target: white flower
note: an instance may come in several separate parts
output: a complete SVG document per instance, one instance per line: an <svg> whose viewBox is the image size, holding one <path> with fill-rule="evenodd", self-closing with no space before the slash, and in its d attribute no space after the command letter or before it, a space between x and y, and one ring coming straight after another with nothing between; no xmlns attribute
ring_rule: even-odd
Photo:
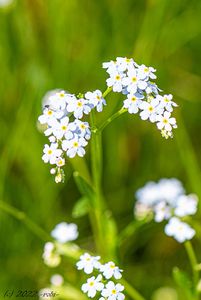
<svg viewBox="0 0 201 300"><path fill-rule="evenodd" d="M142 120L147 120L148 118L151 122L155 122L157 118L157 115L161 113L161 110L158 105L159 104L159 100L155 98L150 101L151 102L142 101L140 108L142 109L140 116Z"/></svg>
<svg viewBox="0 0 201 300"><path fill-rule="evenodd" d="M135 194L138 201L139 202L146 205L151 206L158 200L158 188L157 183L153 182L147 182L145 186L137 190L136 194Z"/></svg>
<svg viewBox="0 0 201 300"><path fill-rule="evenodd" d="M164 108L169 112L172 112L173 111L173 107L177 107L178 105L173 101L172 100L173 96L170 94L168 95L163 95L165 96L157 95L157 99L160 101L160 105Z"/></svg>
<svg viewBox="0 0 201 300"><path fill-rule="evenodd" d="M90 254L86 253L80 256L80 260L76 265L79 271L83 269L86 274L90 274L92 273L94 268L97 269L99 269L100 265L99 258L100 260L100 256L91 256Z"/></svg>
<svg viewBox="0 0 201 300"><path fill-rule="evenodd" d="M130 59L126 57L118 57L117 56L116 61L117 68L119 72L123 72L127 70L129 67L133 66L137 66L137 65L134 61L133 59Z"/></svg>
<svg viewBox="0 0 201 300"><path fill-rule="evenodd" d="M185 193L185 191L182 184L178 179L174 178L168 178L170 179L163 178L162 180L161 178L157 184L158 192L158 201L163 200L165 201L173 207L174 207L178 197L183 194Z"/></svg>
<svg viewBox="0 0 201 300"><path fill-rule="evenodd" d="M43 111L43 113L38 119L41 124L48 124L48 126L50 122L54 119L60 119L63 115L63 111L53 111L52 109L45 107Z"/></svg>
<svg viewBox="0 0 201 300"><path fill-rule="evenodd" d="M65 165L65 159L61 157L60 157L56 159L56 165L59 167L61 167ZM52 173L50 174L54 174L56 173Z"/></svg>
<svg viewBox="0 0 201 300"><path fill-rule="evenodd" d="M140 107L142 101L139 99L143 99L144 97L144 96L138 93L134 94L131 93L127 95L127 99L123 101L125 102L124 103L123 107L128 109L128 112L131 114L135 114L139 111L139 107Z"/></svg>
<svg viewBox="0 0 201 300"><path fill-rule="evenodd" d="M75 130L78 136L81 137L85 138L85 139L89 140L91 136L91 132L90 130L89 123L87 122L82 122L81 120L77 119L74 121L75 127L76 125L76 130Z"/></svg>
<svg viewBox="0 0 201 300"><path fill-rule="evenodd" d="M112 87L114 92L121 92L123 88L123 85L122 80L125 75L124 74L117 71L118 70L113 70L110 74L110 78L109 78L106 80L107 84L108 87Z"/></svg>
<svg viewBox="0 0 201 300"><path fill-rule="evenodd" d="M114 262L109 261L111 262L109 262L105 264L100 266L100 270L103 274L106 279L110 279L113 275L115 279L119 279L123 276L121 274L122 270L117 267L114 263Z"/></svg>
<svg viewBox="0 0 201 300"><path fill-rule="evenodd" d="M82 98L76 99L78 98L74 97L71 102L68 103L67 108L68 112L73 112L74 116L74 117L79 119L83 117L83 114L89 114L89 113L91 110L91 108L87 99Z"/></svg>
<svg viewBox="0 0 201 300"><path fill-rule="evenodd" d="M176 123L176 119L172 117L171 118L171 113L166 111L165 110L164 115L158 115L156 119L157 121L157 125L158 129L165 129L167 131L171 131L173 127L174 128L178 127L177 126Z"/></svg>
<svg viewBox="0 0 201 300"><path fill-rule="evenodd" d="M65 117L58 121L54 119L50 121L49 126L50 124L51 128L49 128L49 132L51 130L53 135L58 139L61 139L64 135L68 137L69 138L73 138L73 133L71 132L72 126L69 126L69 118L67 117ZM47 134L47 131L46 132Z"/></svg>
<svg viewBox="0 0 201 300"><path fill-rule="evenodd" d="M188 215L192 215L196 213L197 209L198 199L196 196L197 195L181 195L177 200L176 207L174 213L174 214L179 217L183 217Z"/></svg>
<svg viewBox="0 0 201 300"><path fill-rule="evenodd" d="M89 298L94 298L96 296L96 292L98 291L102 291L104 287L104 284L101 282L100 282L102 279L102 275L99 274L96 279L94 275L93 277L87 279L87 283L83 284L81 289L85 294L86 292Z"/></svg>
<svg viewBox="0 0 201 300"><path fill-rule="evenodd" d="M132 93L136 93L138 90L145 90L147 86L147 82L143 80L142 80L138 77L138 73L136 68L133 66L129 68L127 73L127 77L123 78L122 81L123 85L126 86L128 91Z"/></svg>
<svg viewBox="0 0 201 300"><path fill-rule="evenodd" d="M139 66L138 71L138 77L141 79L148 79L146 78L156 79L156 75L153 73L157 70L152 67L148 67L143 64Z"/></svg>
<svg viewBox="0 0 201 300"><path fill-rule="evenodd" d="M181 243L187 240L188 240L192 239L195 234L195 230L192 228L186 223L181 221L177 218L176 217L172 217L169 221L169 222L165 227L165 233L169 236L170 236L174 237L177 241Z"/></svg>
<svg viewBox="0 0 201 300"><path fill-rule="evenodd" d="M47 242L44 247L43 258L44 259L44 263L50 267L55 267L59 265L61 261L61 259L59 255L55 252L55 247L53 243L51 242Z"/></svg>
<svg viewBox="0 0 201 300"><path fill-rule="evenodd" d="M53 231L51 233L52 237L56 239L57 241L61 243L65 243L77 239L78 235L78 232L77 225L73 223L67 224L69 223L63 222L58 224L57 224Z"/></svg>
<svg viewBox="0 0 201 300"><path fill-rule="evenodd" d="M116 61L112 61L112 60L108 62L104 62L102 65L103 68L106 69L107 73L109 73L109 74L114 72L114 70L117 70L117 63Z"/></svg>
<svg viewBox="0 0 201 300"><path fill-rule="evenodd" d="M51 284L55 286L61 286L62 285L64 281L63 277L59 274L54 274L50 279Z"/></svg>
<svg viewBox="0 0 201 300"><path fill-rule="evenodd" d="M102 95L102 92L99 90L97 90L93 92L88 92L85 94L85 98L88 99L90 104L94 106L92 107L96 107L96 109L99 113L100 112L103 110L103 106L106 105L106 102Z"/></svg>
<svg viewBox="0 0 201 300"><path fill-rule="evenodd" d="M43 151L44 153L42 157L43 161L46 163L50 162L50 164L55 164L57 158L61 156L62 155L62 151L61 149L57 149L58 145L57 143L52 143L50 146L46 144L45 145Z"/></svg>
<svg viewBox="0 0 201 300"><path fill-rule="evenodd" d="M65 110L66 108L67 103L74 97L74 95L68 94L64 91L62 90L60 91L59 91L49 97L49 101L48 102L51 108L53 108L55 110Z"/></svg>
<svg viewBox="0 0 201 300"><path fill-rule="evenodd" d="M163 201L159 202L159 203L155 205L154 210L155 214L154 219L156 222L162 222L162 221L170 218L171 216L171 210L170 208L165 201Z"/></svg>
<svg viewBox="0 0 201 300"><path fill-rule="evenodd" d="M87 145L87 141L83 138L78 138L78 136L76 136L71 140L64 140L62 143L62 147L64 151L67 151L67 156L71 158L75 157L76 154L78 154L78 156L83 157L85 155L85 151L84 147Z"/></svg>
<svg viewBox="0 0 201 300"><path fill-rule="evenodd" d="M101 295L109 300L124 300L125 298L124 294L121 292L124 290L124 286L120 285L122 284L116 284L115 286L114 282L110 281L106 284L106 285L104 289L102 291Z"/></svg>

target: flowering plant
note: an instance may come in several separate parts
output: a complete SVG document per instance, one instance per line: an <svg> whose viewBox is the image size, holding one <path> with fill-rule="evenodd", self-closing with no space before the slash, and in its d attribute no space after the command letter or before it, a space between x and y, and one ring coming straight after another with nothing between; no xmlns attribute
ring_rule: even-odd
<svg viewBox="0 0 201 300"><path fill-rule="evenodd" d="M45 244L43 256L44 262L50 267L57 267L61 262L62 256L66 256L74 260L77 268L89 276L81 286L81 291L65 282L61 274L55 274L51 279L51 286L58 286L64 299L79 299L94 298L102 300L123 300L126 295L135 300L141 300L146 299L122 277L123 270L118 267L118 248L123 239L130 237L136 227L131 224L117 237L117 230L116 223L106 204L102 189L102 146L101 139L103 130L115 119L126 112L130 114L139 114L140 118L156 124L156 128L161 131L162 137L167 138L173 137L173 129L177 127L176 120L171 114L177 105L173 100L173 96L169 94L161 95L161 90L154 81L156 77L154 68L138 64L132 59L117 57L116 61L104 62L103 67L109 76L106 81L107 89L103 92L97 90L75 95L62 90L51 91L43 100L43 112L39 119L40 125L48 139L50 144L45 144L42 158L44 162L51 165L50 173L55 175L55 183L64 182L64 165L71 162L75 169L74 176L77 185L83 197L76 206L75 211L81 215L88 213L94 235L95 247L86 251L73 242L78 238L78 229L76 225L63 222L57 225L51 233L53 240ZM158 183L150 182L136 192L136 202L134 208L135 224L143 225L153 219L157 222L167 222L165 229L166 235L173 237L179 242L184 243L193 268L194 280L194 286L191 292L193 299L198 299L198 273L195 269L197 262L190 240L195 236L195 230L188 224L190 216L196 213L198 200L195 195L186 195L182 185L177 179L162 179ZM107 104L106 100L108 93L122 93L123 100L120 109L116 111L107 119L99 125L96 120L96 114L101 112ZM84 157L89 141L91 146L91 175L88 169ZM74 159L80 156L85 167L85 174L80 170ZM44 293L39 297L43 298Z"/></svg>

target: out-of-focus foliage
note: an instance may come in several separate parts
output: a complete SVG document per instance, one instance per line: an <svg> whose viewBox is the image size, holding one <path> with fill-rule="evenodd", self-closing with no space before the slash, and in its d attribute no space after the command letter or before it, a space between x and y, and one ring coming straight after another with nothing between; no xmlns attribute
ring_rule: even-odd
<svg viewBox="0 0 201 300"><path fill-rule="evenodd" d="M175 100L179 105L177 111L178 127L173 140L163 140L155 126L140 121L139 117L126 114L108 127L104 134L104 190L109 206L114 212L120 230L133 219L134 191L148 180L156 180L161 177L176 177L181 179L189 192L196 192L201 199L200 153L201 145L200 133L201 129L200 115L201 107L200 95L201 77L200 49L201 45L201 2L196 0L189 1L185 0L141 0L102 0L98 1L86 0L16 0L10 7L0 9L0 98L1 104L0 127L0 145L1 149L0 166L0 199L18 208L48 232L59 222L72 220L72 209L80 195L71 176L72 170L70 164L66 171L68 175L65 184L58 185L54 183L48 167L41 160L42 148L46 138L36 129L37 118L41 110L41 99L48 90L62 88L76 94L97 88L105 90L106 73L101 67L101 63L119 56L133 57L137 62L157 67L158 83L167 93L173 93ZM188 271L186 254L181 246L163 234L161 226L152 224L142 229L135 237L122 245L119 255L125 270L125 275L149 300L151 294L155 291L153 299L177 299L174 290L175 284L172 278L172 268L176 265ZM47 285L49 278L55 271L44 266L41 256L44 242L23 223L0 209L0 266L0 293L10 287L30 290L39 289ZM73 221L78 223L81 243L87 246L91 244L91 230L86 216ZM65 273L65 278L72 284L78 281L75 269L65 259L57 272ZM100 121L107 118L123 98L117 94L108 97L108 106L99 117ZM198 249L201 245L199 238L195 244ZM197 257L201 259L200 252Z"/></svg>

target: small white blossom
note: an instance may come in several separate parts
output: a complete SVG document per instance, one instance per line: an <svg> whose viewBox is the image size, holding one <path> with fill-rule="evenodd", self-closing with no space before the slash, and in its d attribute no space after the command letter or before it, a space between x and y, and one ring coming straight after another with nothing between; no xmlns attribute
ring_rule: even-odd
<svg viewBox="0 0 201 300"><path fill-rule="evenodd" d="M172 112L173 111L173 107L177 107L178 106L173 100L172 102L173 97L170 93L169 95L163 95L165 96L157 95L156 99L157 98L159 100L160 104L161 107L165 108L168 112Z"/></svg>
<svg viewBox="0 0 201 300"><path fill-rule="evenodd" d="M58 287L62 285L64 281L63 277L59 274L53 274L55 275L51 276L50 280L51 284Z"/></svg>
<svg viewBox="0 0 201 300"><path fill-rule="evenodd" d="M198 199L196 196L197 195L181 195L178 199L176 204L176 208L175 209L174 214L179 217L184 217L189 215L193 215L196 213L197 209Z"/></svg>
<svg viewBox="0 0 201 300"><path fill-rule="evenodd" d="M44 259L44 263L50 267L55 267L59 265L61 261L61 259L59 255L55 252L55 247L53 243L51 242L47 242L44 247L43 258Z"/></svg>
<svg viewBox="0 0 201 300"><path fill-rule="evenodd" d="M106 285L104 289L102 291L101 295L109 300L123 300L125 299L125 295L121 292L124 290L124 286L120 284L119 283L115 285L114 282L110 281L106 284Z"/></svg>
<svg viewBox="0 0 201 300"><path fill-rule="evenodd" d="M192 228L186 223L181 221L177 218L176 217L172 217L169 221L169 222L165 227L165 233L169 236L171 236L175 238L178 242L182 243L187 240L191 240L195 234L195 230Z"/></svg>
<svg viewBox="0 0 201 300"><path fill-rule="evenodd" d="M103 110L103 106L106 105L106 102L102 95L102 92L99 90L97 90L93 92L87 92L85 95L85 97L93 107L96 107L96 109L99 113L100 112Z"/></svg>
<svg viewBox="0 0 201 300"><path fill-rule="evenodd" d="M42 157L43 161L46 163L50 162L50 164L55 164L57 158L61 156L62 154L62 150L60 149L58 149L58 144L56 143L52 143L50 146L46 144L45 145L43 151L44 153Z"/></svg>
<svg viewBox="0 0 201 300"><path fill-rule="evenodd" d="M76 265L79 271L83 269L86 274L91 274L93 271L93 269L99 269L100 265L99 259L100 261L100 256L91 256L90 254L86 253L80 256L80 260Z"/></svg>
<svg viewBox="0 0 201 300"><path fill-rule="evenodd" d="M100 266L100 270L103 274L106 279L110 279L113 275L115 279L120 279L122 276L121 272L123 271L117 267L114 263L114 262L109 261L111 262L109 262L105 264Z"/></svg>
<svg viewBox="0 0 201 300"><path fill-rule="evenodd" d="M79 119L83 117L83 114L89 114L89 113L91 110L91 108L87 99L82 98L76 99L78 98L74 97L71 102L67 105L67 108L68 112L73 112L74 116L74 117Z"/></svg>
<svg viewBox="0 0 201 300"><path fill-rule="evenodd" d="M154 214L155 212L154 220L157 222L162 222L162 221L170 218L171 216L171 209L167 204L165 201L162 201L160 202L154 206Z"/></svg>
<svg viewBox="0 0 201 300"><path fill-rule="evenodd" d="M73 139L69 140L64 140L62 143L62 147L64 151L66 151L68 157L72 158L75 157L76 154L81 157L83 157L85 155L85 151L84 147L87 145L87 141L83 138L78 138L78 136L75 136Z"/></svg>
<svg viewBox="0 0 201 300"><path fill-rule="evenodd" d="M171 113L166 111L165 111L163 115L159 115L156 117L157 125L158 129L163 130L161 129L165 129L167 131L172 131L172 128L177 128L176 121L176 119L172 117L171 118Z"/></svg>
<svg viewBox="0 0 201 300"><path fill-rule="evenodd" d="M114 92L121 92L123 88L123 84L122 79L123 79L125 75L124 74L117 71L118 70L112 70L114 71L110 73L110 78L109 78L106 80L107 84L108 87L112 87Z"/></svg>
<svg viewBox="0 0 201 300"><path fill-rule="evenodd" d="M138 72L136 68L132 66L132 67L129 68L127 73L127 77L124 77L122 80L123 85L127 87L128 92L135 93L139 90L145 90L147 86L147 82L143 80L141 80L138 76Z"/></svg>
<svg viewBox="0 0 201 300"><path fill-rule="evenodd" d="M73 223L69 223L63 222L56 225L56 226L51 233L52 237L56 239L57 241L61 243L65 243L77 239L78 235L78 232L77 225Z"/></svg>
<svg viewBox="0 0 201 300"><path fill-rule="evenodd" d="M150 78L152 79L156 79L156 75L153 73L156 72L156 71L157 70L152 67L148 67L143 64L139 66L138 71L138 77L141 79L146 79Z"/></svg>
<svg viewBox="0 0 201 300"><path fill-rule="evenodd" d="M134 114L138 113L140 105L141 105L142 101L141 100L139 100L144 98L144 96L138 93L134 94L131 93L127 95L127 99L123 101L125 102L124 103L123 107L128 109L128 111L130 114Z"/></svg>
<svg viewBox="0 0 201 300"><path fill-rule="evenodd" d="M56 119L60 119L63 115L63 112L61 111L53 111L52 109L45 107L43 111L43 113L38 119L41 124L49 124L52 120Z"/></svg>
<svg viewBox="0 0 201 300"><path fill-rule="evenodd" d="M102 280L102 276L99 274L96 279L94 275L93 277L87 279L87 283L83 284L81 288L84 293L88 293L87 294L89 298L94 298L96 295L97 291L102 291L104 287L104 284L101 282L100 281Z"/></svg>
<svg viewBox="0 0 201 300"><path fill-rule="evenodd" d="M152 122L156 122L158 114L159 114L163 111L162 110L159 106L159 100L155 98L154 98L149 102L144 101L141 103L141 107L139 107L143 110L140 112L140 116L142 120L146 120L148 119ZM161 127L160 129L162 129Z"/></svg>

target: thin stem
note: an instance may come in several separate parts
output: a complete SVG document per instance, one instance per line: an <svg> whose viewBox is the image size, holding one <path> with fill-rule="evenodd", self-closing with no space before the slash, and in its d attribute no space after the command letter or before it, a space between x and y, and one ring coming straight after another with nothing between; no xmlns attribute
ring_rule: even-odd
<svg viewBox="0 0 201 300"><path fill-rule="evenodd" d="M189 260L191 265L193 276L195 291L197 294L197 286L199 279L199 270L196 269L196 268L198 264L196 256L191 242L190 241L186 241L184 244Z"/></svg>
<svg viewBox="0 0 201 300"><path fill-rule="evenodd" d="M117 112L115 113L106 120L98 129L99 132L102 132L105 127L110 124L113 120L117 118L127 111L127 109L123 108L122 108Z"/></svg>
<svg viewBox="0 0 201 300"><path fill-rule="evenodd" d="M50 240L52 239L49 235L49 234L45 232L42 228L32 221L25 213L21 211L9 204L1 200L0 201L0 209L11 215L17 219L22 222L35 234L41 239L44 241Z"/></svg>
<svg viewBox="0 0 201 300"><path fill-rule="evenodd" d="M121 279L120 281L125 288L126 291L129 296L134 300L145 300L145 298L140 294L139 293L136 289L131 286L125 279Z"/></svg>
<svg viewBox="0 0 201 300"><path fill-rule="evenodd" d="M108 87L104 93L103 94L103 98L104 98L112 91L112 87Z"/></svg>
<svg viewBox="0 0 201 300"><path fill-rule="evenodd" d="M103 199L101 189L102 167L102 152L101 133L96 130L93 130L95 127L95 116L93 111L92 111L90 116L92 131L91 148L91 156L92 170L92 174L94 189L96 195L94 198L94 204L93 208L94 222L96 223L96 227L97 231L94 236L99 253L104 253L105 247L104 248L103 229L102 223L103 207Z"/></svg>

